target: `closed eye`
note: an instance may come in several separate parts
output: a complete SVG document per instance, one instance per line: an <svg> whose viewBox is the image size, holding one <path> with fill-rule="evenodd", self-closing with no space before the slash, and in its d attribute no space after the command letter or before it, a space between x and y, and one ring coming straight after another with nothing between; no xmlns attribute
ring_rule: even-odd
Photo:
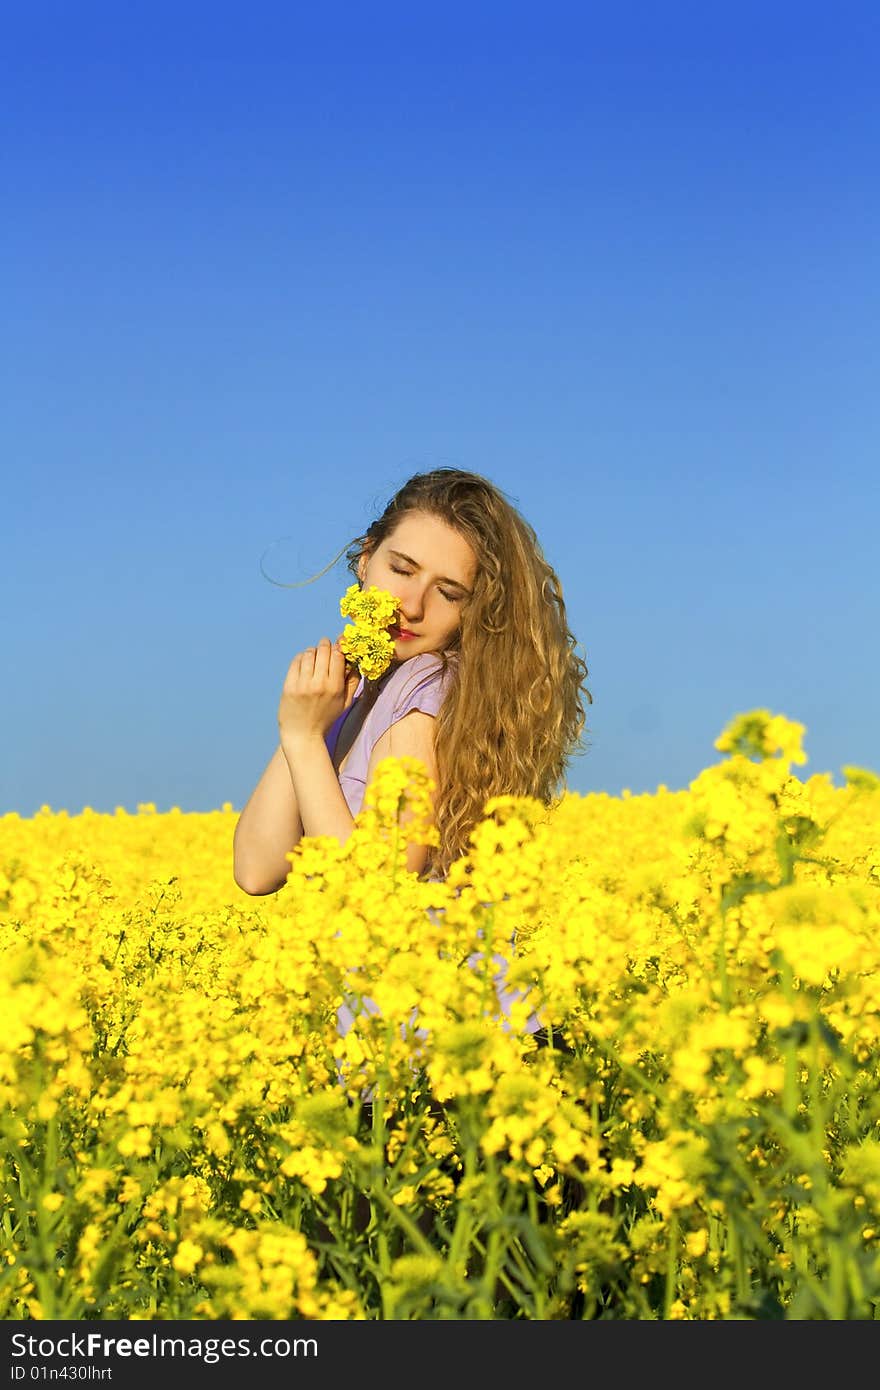
<svg viewBox="0 0 880 1390"><path fill-rule="evenodd" d="M450 593L442 589L438 590L444 598L449 602L460 602L463 595L456 593ZM389 568L393 573L408 577L411 575L412 571L406 570L389 562Z"/></svg>

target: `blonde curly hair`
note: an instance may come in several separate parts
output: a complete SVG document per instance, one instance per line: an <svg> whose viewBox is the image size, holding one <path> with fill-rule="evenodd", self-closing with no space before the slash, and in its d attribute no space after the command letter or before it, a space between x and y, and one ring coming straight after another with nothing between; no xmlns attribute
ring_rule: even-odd
<svg viewBox="0 0 880 1390"><path fill-rule="evenodd" d="M593 702L586 685L587 665L575 651L576 641L569 629L560 581L544 556L535 532L497 486L481 475L447 466L411 476L372 524L346 551L349 568L356 576L358 560L389 537L406 514L427 513L441 520L467 539L478 561L472 595L462 604L460 627L446 652L437 653L452 677L436 720L435 753L437 766L436 823L440 844L432 848L421 877L444 877L453 861L467 852L470 833L482 818L486 799L500 795L527 795L551 805L562 790L570 757L583 748L584 701Z"/></svg>

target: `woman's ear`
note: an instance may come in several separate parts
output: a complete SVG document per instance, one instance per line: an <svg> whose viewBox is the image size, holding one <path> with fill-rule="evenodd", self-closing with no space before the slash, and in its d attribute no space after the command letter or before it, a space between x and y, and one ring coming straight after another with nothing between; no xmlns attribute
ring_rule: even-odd
<svg viewBox="0 0 880 1390"><path fill-rule="evenodd" d="M361 553L357 563L357 574L360 585L363 586L366 567L369 557L369 553L365 548Z"/></svg>

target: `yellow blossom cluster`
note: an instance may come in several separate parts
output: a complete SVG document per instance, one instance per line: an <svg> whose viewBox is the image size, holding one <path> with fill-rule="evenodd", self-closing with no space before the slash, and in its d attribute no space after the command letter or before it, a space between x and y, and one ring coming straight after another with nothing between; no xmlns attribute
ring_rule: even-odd
<svg viewBox="0 0 880 1390"><path fill-rule="evenodd" d="M340 613L352 620L345 628L340 639L340 647L347 660L356 666L366 680L377 680L389 666L394 654L394 641L387 630L398 616L399 602L388 592L372 585L362 589L356 582L346 590L340 601Z"/></svg>
<svg viewBox="0 0 880 1390"><path fill-rule="evenodd" d="M406 869L406 843L425 834L432 787L420 762L391 758L382 765L348 842L306 837L291 853L288 880L274 896L251 899L232 880L233 806L212 813L62 811L0 817L0 1151L4 1266L0 1317L21 1318L847 1318L871 1316L880 1288L880 780L851 767L841 788L823 774L801 782L789 766L802 760L801 726L756 710L722 734L724 758L682 790L638 796L566 795L550 808L526 798L496 797L445 881L425 882Z"/></svg>

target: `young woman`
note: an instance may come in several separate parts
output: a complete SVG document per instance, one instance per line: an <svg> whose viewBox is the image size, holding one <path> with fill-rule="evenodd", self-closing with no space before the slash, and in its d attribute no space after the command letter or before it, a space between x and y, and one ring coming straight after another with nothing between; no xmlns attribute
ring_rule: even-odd
<svg viewBox="0 0 880 1390"><path fill-rule="evenodd" d="M324 637L295 656L286 675L278 709L279 744L237 821L234 839L234 878L252 896L274 892L284 884L291 865L285 855L306 835L331 835L345 843L378 763L388 755L420 758L435 782L434 810L439 846L409 845L408 867L425 877L442 878L466 847L488 797L505 794L534 796L549 805L561 790L568 761L579 744L585 720L587 666L575 652L559 580L545 559L533 529L490 481L472 472L443 468L411 476L378 518L346 551L349 567L363 587L374 585L391 593L400 603L400 626L391 629L395 651L390 667L377 681L365 681L347 666L338 642Z"/></svg>

